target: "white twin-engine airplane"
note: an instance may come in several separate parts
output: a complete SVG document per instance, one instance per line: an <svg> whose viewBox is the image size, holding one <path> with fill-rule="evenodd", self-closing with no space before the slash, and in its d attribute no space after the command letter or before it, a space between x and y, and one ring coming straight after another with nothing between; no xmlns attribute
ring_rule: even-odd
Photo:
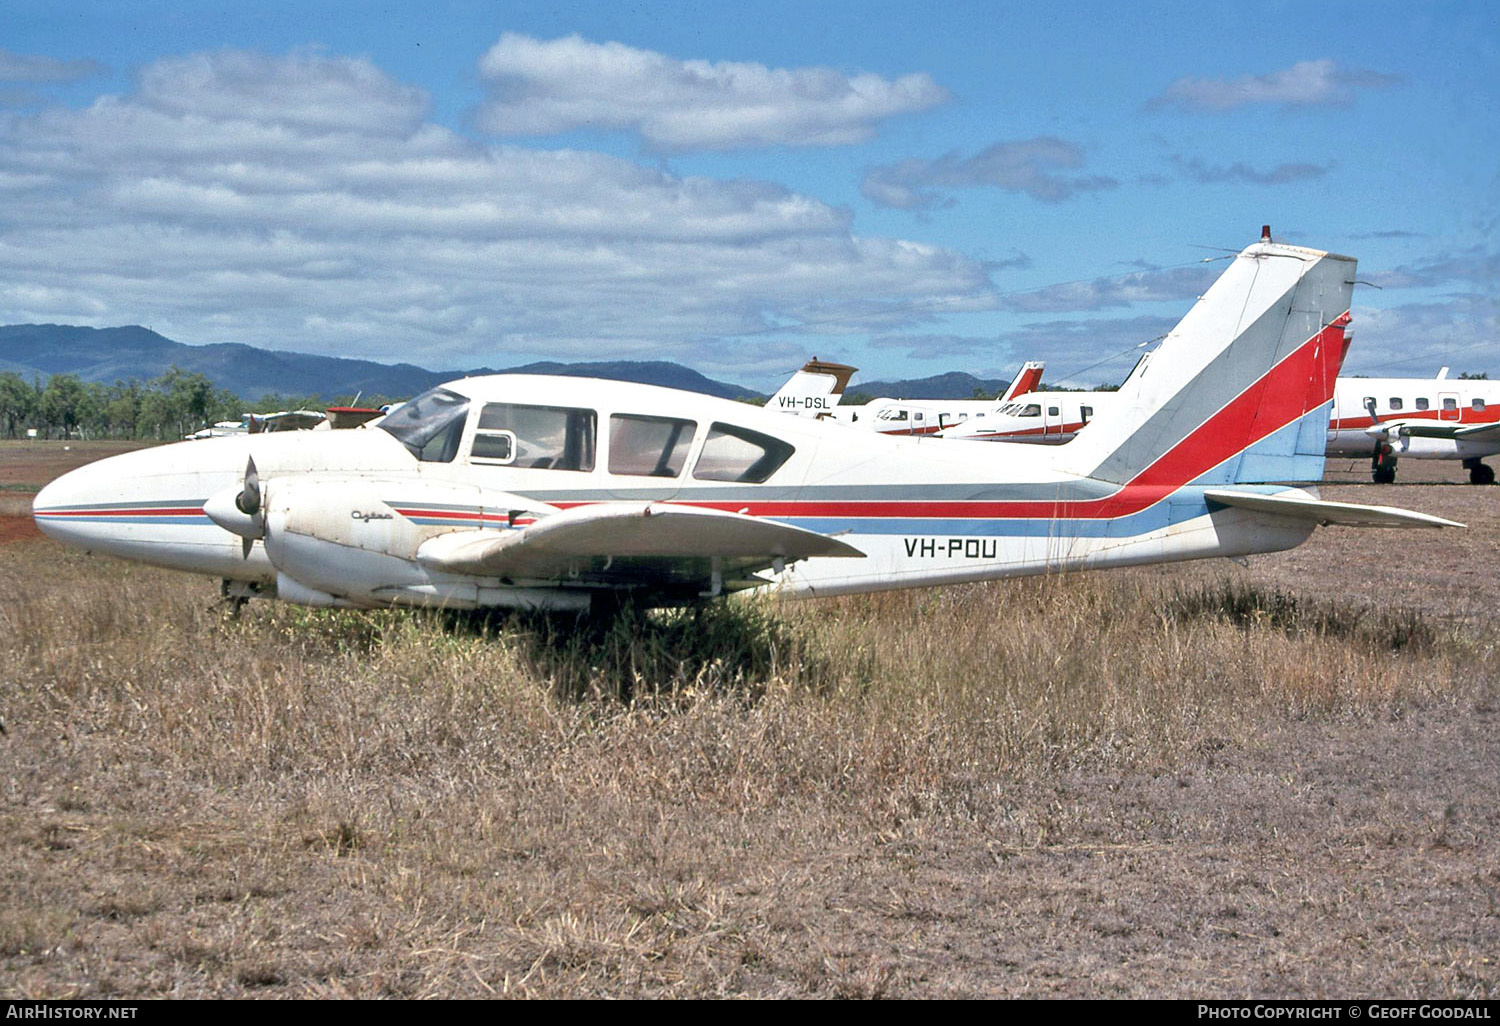
<svg viewBox="0 0 1500 1026"><path fill-rule="evenodd" d="M82 467L48 485L34 500L35 517L46 534L74 546L223 579L232 598L266 593L313 606L509 607L583 610L627 600L661 607L758 587L791 596L828 595L1281 550L1302 543L1318 524L1450 526L1450 521L1402 510L1322 501L1287 482L1315 483L1321 477L1329 411L1355 275L1353 259L1264 241L1245 249L1120 393L1117 407L1068 447L1009 446L888 437L718 399L648 386L575 378L508 375L463 379L428 391L366 430L218 438L129 453Z"/></svg>
<svg viewBox="0 0 1500 1026"><path fill-rule="evenodd" d="M1395 480L1398 458L1461 460L1473 484L1494 484L1496 471L1482 459L1500 454L1500 381L1465 379L1449 380L1444 367L1435 379L1372 378L1340 378L1330 421L1327 451L1330 456L1371 457L1373 481L1389 484Z"/></svg>

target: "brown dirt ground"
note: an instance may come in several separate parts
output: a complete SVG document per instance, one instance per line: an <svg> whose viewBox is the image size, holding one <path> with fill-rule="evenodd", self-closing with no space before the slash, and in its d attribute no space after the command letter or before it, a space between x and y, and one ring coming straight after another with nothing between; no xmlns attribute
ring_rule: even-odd
<svg viewBox="0 0 1500 1026"><path fill-rule="evenodd" d="M43 537L31 517L31 498L37 490L63 473L99 459L144 447L143 443L112 441L2 440L0 444L0 543L35 540Z"/></svg>

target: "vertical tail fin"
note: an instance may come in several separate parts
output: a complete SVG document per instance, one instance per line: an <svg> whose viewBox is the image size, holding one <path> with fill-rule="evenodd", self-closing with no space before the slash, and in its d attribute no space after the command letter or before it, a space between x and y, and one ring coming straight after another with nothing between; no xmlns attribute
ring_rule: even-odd
<svg viewBox="0 0 1500 1026"><path fill-rule="evenodd" d="M767 403L767 408L799 416L812 418L830 415L832 408L838 404L849 380L857 369L851 366L819 360L815 356L795 373Z"/></svg>
<svg viewBox="0 0 1500 1026"><path fill-rule="evenodd" d="M1035 391L1040 385L1045 364L1043 361L1027 361L1023 366L1005 392L998 401L1003 403L1011 400L1018 396Z"/></svg>
<svg viewBox="0 0 1500 1026"><path fill-rule="evenodd" d="M1354 259L1315 250L1263 241L1244 249L1155 351L1130 374L1109 411L1096 417L1088 431L1057 451L1059 469L1111 482L1175 487L1187 484L1309 483L1321 480L1330 407L1343 352L1355 271Z"/></svg>

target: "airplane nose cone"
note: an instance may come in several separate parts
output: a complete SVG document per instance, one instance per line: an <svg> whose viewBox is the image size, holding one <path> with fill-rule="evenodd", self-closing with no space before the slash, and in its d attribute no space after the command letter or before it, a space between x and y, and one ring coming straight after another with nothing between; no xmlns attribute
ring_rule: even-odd
<svg viewBox="0 0 1500 1026"><path fill-rule="evenodd" d="M76 545L87 545L90 540L92 518L89 512L106 499L102 492L97 463L73 470L41 488L32 501L33 519L44 534L62 543Z"/></svg>
<svg viewBox="0 0 1500 1026"><path fill-rule="evenodd" d="M39 492L33 502L33 517L44 534L66 545L161 566L219 574L227 567L241 570L245 562L239 539L215 525L203 511L208 498L236 481L236 466L243 467L245 458L242 450L226 455L225 449L212 439L133 451L97 461L63 475Z"/></svg>

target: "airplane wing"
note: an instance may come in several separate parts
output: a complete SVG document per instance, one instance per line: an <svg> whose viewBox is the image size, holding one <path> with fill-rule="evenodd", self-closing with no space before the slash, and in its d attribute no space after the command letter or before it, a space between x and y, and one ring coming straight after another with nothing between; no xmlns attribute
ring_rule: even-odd
<svg viewBox="0 0 1500 1026"><path fill-rule="evenodd" d="M1500 423L1462 424L1455 422L1437 422L1429 420L1396 420L1379 422L1366 428L1364 432L1374 437L1407 437L1490 442L1500 441Z"/></svg>
<svg viewBox="0 0 1500 1026"><path fill-rule="evenodd" d="M1210 489L1203 493L1208 503L1277 515L1324 525L1412 528L1464 527L1460 523L1421 513L1392 507L1335 502L1317 499L1304 495L1283 494L1271 495L1260 493Z"/></svg>
<svg viewBox="0 0 1500 1026"><path fill-rule="evenodd" d="M807 530L738 513L667 503L613 502L576 507L547 517L516 531L472 530L440 535L423 543L416 554L419 562L433 570L483 576L544 578L565 577L587 583L640 582L717 591L765 584L753 574L781 563L813 556L863 557L864 553L842 541Z"/></svg>
<svg viewBox="0 0 1500 1026"><path fill-rule="evenodd" d="M273 432L311 429L327 420L324 413L308 410L285 411L269 414L253 414L250 423L250 433Z"/></svg>

